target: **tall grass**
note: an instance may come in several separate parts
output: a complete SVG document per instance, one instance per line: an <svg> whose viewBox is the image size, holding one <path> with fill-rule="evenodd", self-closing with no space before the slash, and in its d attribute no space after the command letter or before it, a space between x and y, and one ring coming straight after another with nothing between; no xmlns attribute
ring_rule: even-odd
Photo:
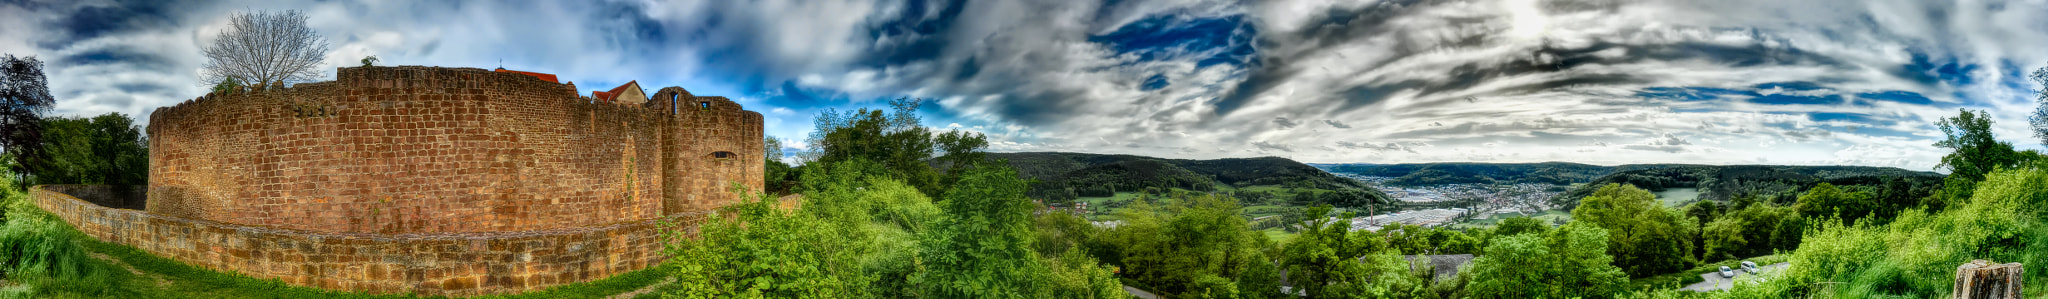
<svg viewBox="0 0 2048 299"><path fill-rule="evenodd" d="M12 180L0 175L0 208L4 208L6 217L0 224L0 277L21 285L0 290L0 297L28 297L45 295L58 291L77 294L101 295L113 285L113 279L107 266L102 263L95 263L76 242L83 236L55 217L31 206L23 193L13 186Z"/></svg>

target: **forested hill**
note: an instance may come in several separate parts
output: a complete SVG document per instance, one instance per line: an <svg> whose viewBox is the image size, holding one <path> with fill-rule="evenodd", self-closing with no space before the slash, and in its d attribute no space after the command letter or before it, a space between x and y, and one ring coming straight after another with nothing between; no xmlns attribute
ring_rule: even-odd
<svg viewBox="0 0 2048 299"><path fill-rule="evenodd" d="M1753 196L1759 199L1783 203L1792 201L1801 193L1819 183L1828 183L1838 186L1864 186L1855 188L1911 190L1938 188L1943 176L1932 172L1914 171L1890 167L1843 166L1698 165L1680 165L1619 170L1559 194L1551 200L1561 206L1573 206L1578 200L1591 194L1601 186L1611 183L1628 184L1655 191L1671 188L1699 188L1701 200L1727 200L1741 196Z"/></svg>
<svg viewBox="0 0 2048 299"><path fill-rule="evenodd" d="M1525 163L1487 163L1446 162L1440 163L1392 164L1313 164L1332 173L1344 173L1368 176L1391 177L1385 184L1400 186L1421 186L1451 184L1531 183L1565 185L1590 182L1606 175L1621 171L1691 166L1698 165L1672 164L1636 164L1616 166L1604 166L1563 162Z"/></svg>
<svg viewBox="0 0 2048 299"><path fill-rule="evenodd" d="M1041 182L1033 186L1033 193L1040 195L1051 191L1074 192L1081 196L1103 196L1110 193L1138 191L1148 188L1166 189L1173 188L1200 191L1217 191L1223 187L1240 187L1262 185L1287 185L1329 190L1360 190L1384 198L1384 194L1357 181L1336 176L1309 165L1280 157L1236 158L1201 160L1170 159L1141 156L1053 152L1028 152L1024 153L988 153L989 159L1006 159L1024 178Z"/></svg>

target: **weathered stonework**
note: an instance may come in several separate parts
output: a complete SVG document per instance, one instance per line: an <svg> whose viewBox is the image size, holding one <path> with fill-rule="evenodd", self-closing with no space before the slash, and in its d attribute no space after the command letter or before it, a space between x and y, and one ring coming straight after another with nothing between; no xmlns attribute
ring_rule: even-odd
<svg viewBox="0 0 2048 299"><path fill-rule="evenodd" d="M661 218L603 225L519 232L437 233L387 234L307 231L250 226L160 215L143 211L105 207L67 194L106 194L95 191L109 186L45 185L30 188L36 204L98 240L132 246L158 256L217 271L230 271L261 279L276 279L295 285L375 293L406 293L454 296L513 293L536 290L550 286L592 280L658 265L663 259L660 223L664 221L681 226L692 226L712 214L708 212L678 214Z"/></svg>
<svg viewBox="0 0 2048 299"><path fill-rule="evenodd" d="M99 239L128 245L188 263L301 285L382 293L409 292L433 295L502 294L591 279L647 267L659 261L660 247L651 223L665 219L694 219L715 208L738 201L732 186L757 193L763 184L762 116L722 97L697 97L678 87L663 88L641 105L621 105L578 96L574 88L525 75L470 68L402 67L340 68L335 81L299 84L290 88L215 94L156 110L150 116L151 170L146 203L105 199L107 207L76 199L116 193L83 186L38 187L36 202Z"/></svg>

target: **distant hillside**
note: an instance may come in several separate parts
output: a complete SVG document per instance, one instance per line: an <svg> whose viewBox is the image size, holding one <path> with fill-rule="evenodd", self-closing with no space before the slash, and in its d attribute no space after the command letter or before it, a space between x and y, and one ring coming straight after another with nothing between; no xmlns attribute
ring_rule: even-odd
<svg viewBox="0 0 2048 299"><path fill-rule="evenodd" d="M1778 202L1788 202L1800 193L1816 184L1824 182L1840 186L1876 186L1890 179L1904 180L1906 184L1917 186L1939 185L1942 176L1933 172L1913 171L1890 167L1840 166L1789 166L1743 165L1715 166L1703 165L1674 166L1643 168L1617 171L1562 193L1552 199L1553 203L1568 207L1575 205L1578 200L1590 195L1601 186L1611 183L1629 184L1655 191L1671 188L1700 188L1700 199L1726 200L1745 195L1749 195Z"/></svg>
<svg viewBox="0 0 2048 299"><path fill-rule="evenodd" d="M1222 185L1236 187L1293 184L1316 189L1335 190L1361 190L1380 199L1385 199L1384 193L1356 181L1336 176L1315 167L1285 158L1271 157L1200 160L1170 159L1141 156L1051 152L1030 152L1026 153L989 153L989 159L1005 159L1025 178L1039 181L1031 190L1034 198L1063 198L1069 196L1108 196L1118 192L1140 191L1146 188L1176 188L1199 191L1216 191Z"/></svg>
<svg viewBox="0 0 2048 299"><path fill-rule="evenodd" d="M1421 186L1451 184L1529 183L1563 185L1586 183L1615 172L1645 169L1655 169L1698 165L1676 164L1636 164L1616 166L1604 166L1563 162L1523 163L1488 163L1447 162L1441 163L1393 164L1313 164L1332 173L1344 173L1392 178L1385 184L1399 186Z"/></svg>

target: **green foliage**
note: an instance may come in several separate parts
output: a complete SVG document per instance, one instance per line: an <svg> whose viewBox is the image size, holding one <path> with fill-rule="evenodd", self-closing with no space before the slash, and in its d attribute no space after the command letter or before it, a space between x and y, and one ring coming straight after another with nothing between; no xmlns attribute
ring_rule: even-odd
<svg viewBox="0 0 2048 299"><path fill-rule="evenodd" d="M1812 218L1836 217L1841 219L1846 223L1852 224L1872 212L1876 208L1870 193L1859 191L1843 191L1827 183L1821 183L1799 197L1798 203L1795 207L1801 215Z"/></svg>
<svg viewBox="0 0 2048 299"><path fill-rule="evenodd" d="M43 157L22 160L27 179L25 185L64 184L144 185L148 183L148 141L131 117L119 113L110 113L91 118L55 117L43 120Z"/></svg>
<svg viewBox="0 0 2048 299"><path fill-rule="evenodd" d="M1100 243L1115 244L1114 248L1103 253L1105 260L1123 266L1125 277L1137 280L1159 294L1177 297L1264 298L1280 296L1272 262L1264 252L1273 245L1263 234L1249 229L1246 219L1240 216L1241 208L1227 197L1214 195L1188 195L1171 199L1171 204L1157 205L1141 200L1134 202L1120 213L1122 224L1103 233Z"/></svg>
<svg viewBox="0 0 2048 299"><path fill-rule="evenodd" d="M1610 238L1608 252L1614 256L1616 265L1620 267L1632 277L1642 277L1690 268L1693 261L1693 238L1697 233L1696 221L1685 217L1678 212L1659 203L1649 191L1625 185L1610 184L1602 187L1584 200L1572 213L1573 221L1586 223L1608 229Z"/></svg>
<svg viewBox="0 0 2048 299"><path fill-rule="evenodd" d="M245 84L235 77L229 76L230 77L225 77L211 88L211 93L218 94L231 94L242 90Z"/></svg>
<svg viewBox="0 0 2048 299"><path fill-rule="evenodd" d="M1366 232L1351 232L1348 221L1333 221L1329 216L1330 207L1310 207L1305 215L1308 220L1300 234L1281 249L1280 259L1291 283L1309 298L1360 297L1373 297L1377 298L1410 296L1417 292L1426 292L1426 285L1409 273L1409 263L1398 256L1402 253L1387 248L1384 240L1378 235Z"/></svg>
<svg viewBox="0 0 2048 299"><path fill-rule="evenodd" d="M790 213L776 209L773 203L759 198L757 194L749 194L739 203L724 208L732 215L699 224L699 239L674 245L667 251L676 265L675 273L680 289L676 294L684 298L847 298L873 296L868 286L880 278L862 270L859 257L872 244L842 233L846 228L834 225L825 219L806 213ZM672 237L681 237L682 230L675 230Z"/></svg>
<svg viewBox="0 0 2048 299"><path fill-rule="evenodd" d="M1618 268L1612 265L1612 256L1607 254L1608 231L1586 223L1575 222L1548 233L1522 233L1499 236L1488 245L1484 255L1473 260L1468 272L1471 278L1466 290L1475 297L1484 298L1606 298L1621 291L1628 284L1628 277Z"/></svg>
<svg viewBox="0 0 2048 299"><path fill-rule="evenodd" d="M1734 201L1748 196L1763 201L1789 205L1804 189L1824 181L1839 186L1879 186L1893 180L1903 181L1897 196L1885 199L1912 203L1930 193L1939 185L1939 175L1887 167L1837 166L1770 166L1748 165L1715 166L1695 165L1623 165L1614 173L1561 193L1552 199L1552 203L1570 208L1606 184L1623 184L1658 191L1668 188L1699 188L1699 199L1713 201Z"/></svg>
<svg viewBox="0 0 2048 299"><path fill-rule="evenodd" d="M367 67L374 66L374 64L380 60L376 56L372 55L371 56L367 56L361 59L360 62L362 67Z"/></svg>
<svg viewBox="0 0 2048 299"><path fill-rule="evenodd" d="M1494 235L1501 236L1515 235L1527 233L1533 233L1540 234L1547 233L1551 226L1544 222L1535 218L1524 216L1518 216L1502 220L1499 225L1495 228Z"/></svg>
<svg viewBox="0 0 2048 299"><path fill-rule="evenodd" d="M1877 225L1870 221L1847 225L1838 219L1825 220L1808 231L1800 248L1790 256L1790 269L1766 282L1739 286L1724 297L1742 298L1823 297L1943 297L1951 291L1956 266L1974 259L2024 263L2029 271L2039 271L2048 260L2048 228L2041 223L2042 204L2048 201L2048 170L2026 167L1989 172L1969 198L1953 202L1949 208L1938 213L1908 209L1888 224ZM2040 277L2027 277L2023 284L2034 285L2048 282Z"/></svg>
<svg viewBox="0 0 2048 299"><path fill-rule="evenodd" d="M931 129L921 126L921 120L916 111L923 101L905 98L890 101L891 111L862 109L844 113L829 109L815 117L816 128L807 141L814 152L808 154L812 163L823 165L855 160L865 160L879 164L885 170L872 173L910 184L928 196L936 196L946 191L945 182L953 180L941 175L929 163L935 153L944 153L940 160L965 163L981 156L977 152L986 147L986 140L977 133L951 132L935 136Z"/></svg>
<svg viewBox="0 0 2048 299"><path fill-rule="evenodd" d="M30 286L22 293L47 295L59 290L78 291L109 288L110 284L107 278L109 270L102 264L93 262L75 242L84 237L60 220L32 206L26 196L15 188L11 179L0 175L0 208L8 209L4 222L0 222L0 278ZM105 292L94 292L104 297Z"/></svg>
<svg viewBox="0 0 2048 299"><path fill-rule="evenodd" d="M956 186L947 192L940 205L946 214L920 242L925 271L911 278L927 296L993 298L1035 297L1045 282L1040 281L1045 270L1031 250L1034 237L1030 229L1030 214L1035 206L1023 195L1027 185L1010 169L998 167L983 167L967 171Z"/></svg>
<svg viewBox="0 0 2048 299"><path fill-rule="evenodd" d="M1937 124L1946 137L1933 145L1953 150L1950 154L1943 157L1937 168L1947 168L1951 171L1950 175L1973 181L1984 181L1986 174L1999 167L2007 167L2015 165L2021 161L2021 156L2015 151L2010 143L1998 141L1991 131L1992 121L1987 112L1959 109L1957 116L1940 120Z"/></svg>

